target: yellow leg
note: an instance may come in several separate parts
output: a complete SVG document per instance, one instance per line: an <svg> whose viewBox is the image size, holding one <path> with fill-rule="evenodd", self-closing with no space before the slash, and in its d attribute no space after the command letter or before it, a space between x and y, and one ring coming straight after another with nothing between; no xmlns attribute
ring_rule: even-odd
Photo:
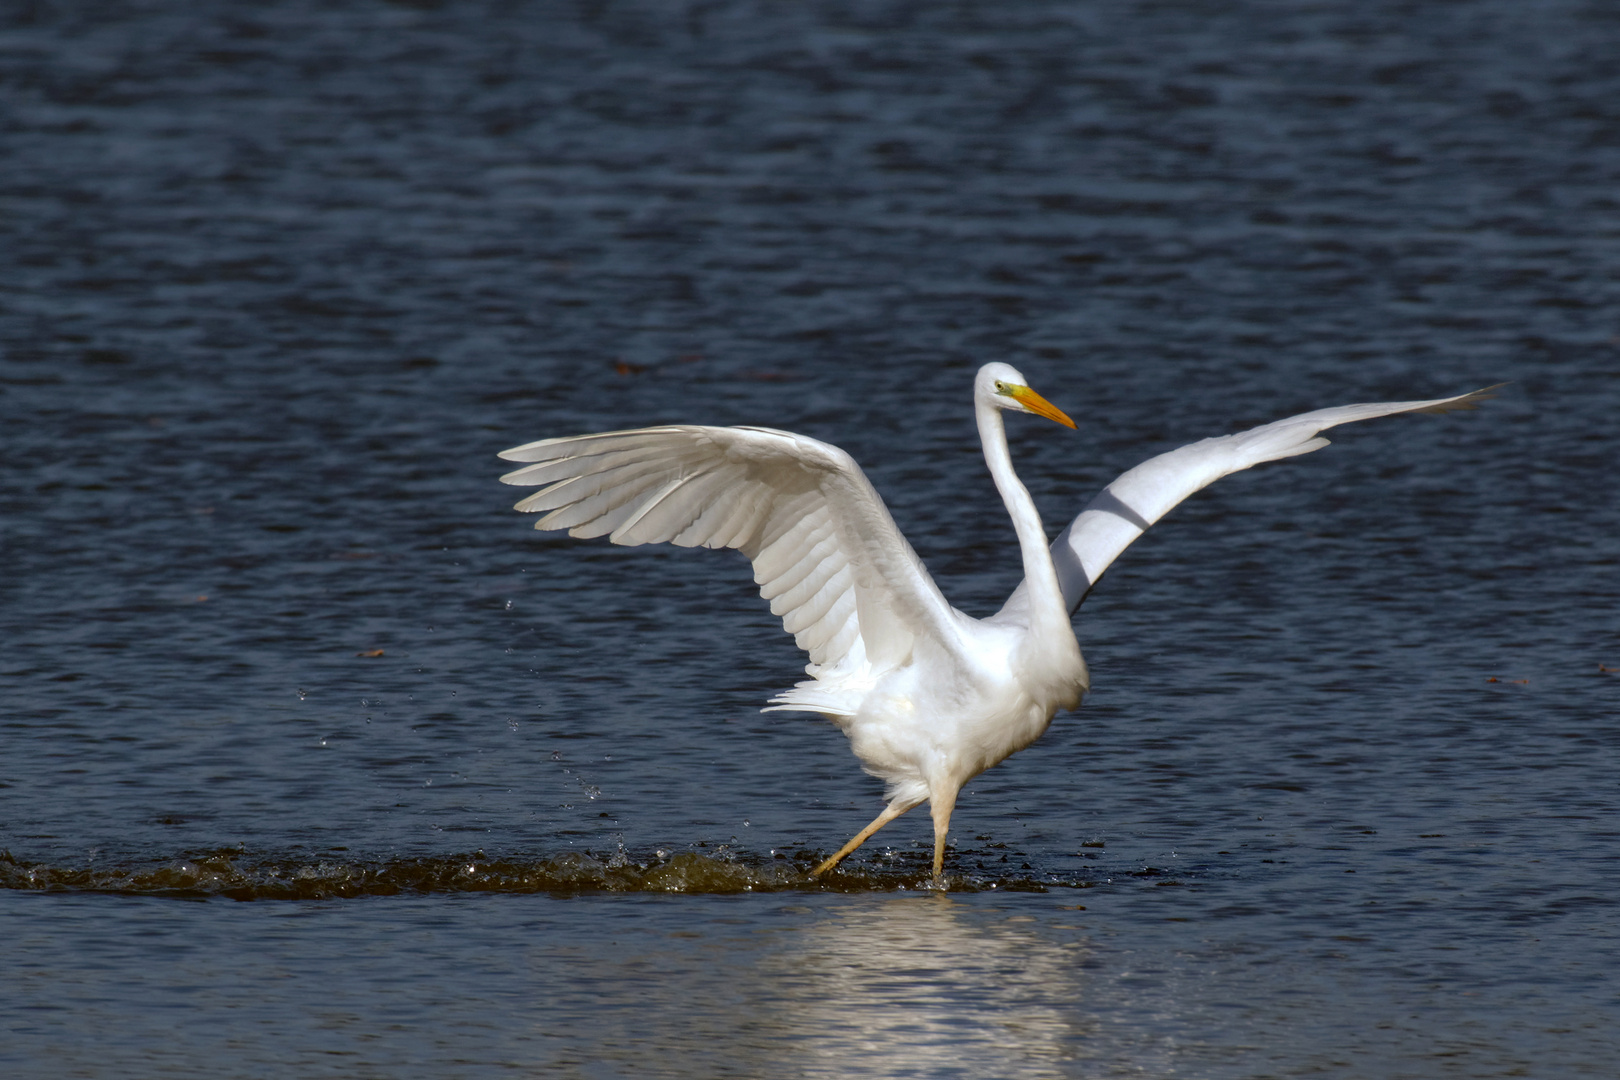
<svg viewBox="0 0 1620 1080"><path fill-rule="evenodd" d="M934 824L935 840L933 866L933 882L936 887L944 887L943 862L950 818L954 807L956 793L952 791L949 795L937 794L931 799L931 812Z"/></svg>
<svg viewBox="0 0 1620 1080"><path fill-rule="evenodd" d="M841 860L855 850L879 829L905 812L912 807L890 803L883 812L837 852L812 871L810 876L815 877L820 875L836 866Z"/></svg>

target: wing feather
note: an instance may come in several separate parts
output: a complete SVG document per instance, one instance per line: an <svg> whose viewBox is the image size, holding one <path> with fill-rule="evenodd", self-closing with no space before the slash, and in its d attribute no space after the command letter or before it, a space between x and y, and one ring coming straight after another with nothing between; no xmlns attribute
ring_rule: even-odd
<svg viewBox="0 0 1620 1080"><path fill-rule="evenodd" d="M858 601L855 589L847 589L835 597L834 602L824 614L793 634L799 647L809 654L813 665L820 667L836 667L841 657L831 655L827 645L838 637L841 630L853 621L858 623Z"/></svg>
<svg viewBox="0 0 1620 1080"><path fill-rule="evenodd" d="M803 533L807 522L813 518L817 528L828 521L825 502L818 491L807 491L779 502L770 520L764 525L757 542L758 549L755 557L762 560L778 558L784 542L791 546Z"/></svg>
<svg viewBox="0 0 1620 1080"><path fill-rule="evenodd" d="M728 521L735 518L741 508L758 495L755 485L748 481L740 470L714 469L705 476L701 486L688 493L693 512L690 522L670 541L684 547L724 547L717 539Z"/></svg>
<svg viewBox="0 0 1620 1080"><path fill-rule="evenodd" d="M1143 532L1181 502L1217 479L1262 463L1312 452L1330 443L1318 433L1346 423L1405 413L1442 413L1475 409L1503 384L1452 397L1422 401L1359 404L1319 410L1290 417L1238 433L1206 439L1157 456L1125 472L1096 496L1052 543L1052 554L1065 600L1072 612L1105 570ZM999 615L1014 618L1027 606L1025 586L1021 583Z"/></svg>
<svg viewBox="0 0 1620 1080"><path fill-rule="evenodd" d="M831 613L835 605L851 592L852 581L847 574L834 573L830 575L813 574L807 583L820 586L812 591L800 589L793 590L804 598L795 603L778 603L785 598L780 596L772 604L773 612L782 615L784 628L788 633L796 635L819 622Z"/></svg>
<svg viewBox="0 0 1620 1080"><path fill-rule="evenodd" d="M825 656L846 658L838 662L842 665L847 665L853 669L860 669L865 659L864 654L855 655L857 649L862 646L859 622L852 608L844 617L844 621L833 629L831 633L819 646Z"/></svg>
<svg viewBox="0 0 1620 1080"><path fill-rule="evenodd" d="M773 510L768 491L757 485L752 485L747 498L737 498L735 508L715 529L714 534L705 546L720 548L741 548L757 535L760 526Z"/></svg>
<svg viewBox="0 0 1620 1080"><path fill-rule="evenodd" d="M702 495L698 492L684 492L680 490L694 479L689 476L682 475L668 481L654 494L638 501L629 516L609 532L610 542L630 546L667 541L691 524L693 516L691 499ZM702 487L708 479L712 487L712 478L704 477L693 482L693 487Z"/></svg>
<svg viewBox="0 0 1620 1080"><path fill-rule="evenodd" d="M768 600L797 585L813 568L819 557L811 558L817 546L832 537L834 529L823 507L804 515L802 526L760 551L755 558L756 575L761 581L762 593Z"/></svg>
<svg viewBox="0 0 1620 1080"><path fill-rule="evenodd" d="M695 477L683 477L673 483L679 485L679 490L673 487L656 506L651 506L643 521L632 531L622 528L611 537L613 542L627 545L670 542L682 546L719 546L712 542L717 517L737 515L739 504L746 501L746 493L726 493L727 486L738 483L740 470L722 470Z"/></svg>
<svg viewBox="0 0 1620 1080"><path fill-rule="evenodd" d="M780 615L812 603L815 597L836 580L841 590L854 583L848 572L848 561L834 551L829 540L825 552L815 559L806 559L802 565L804 573L791 586L769 597L773 612ZM773 591L783 578L769 583ZM762 587L762 595L767 590Z"/></svg>
<svg viewBox="0 0 1620 1080"><path fill-rule="evenodd" d="M778 597L804 589L809 590L800 594L801 599L818 588L821 581L817 574L837 551L838 541L829 525L818 526L812 536L814 542L797 555L796 561L791 565L783 568L773 576L762 573L756 575L767 579L761 584L761 595L774 602ZM824 572L823 577L836 569L836 565Z"/></svg>
<svg viewBox="0 0 1620 1080"><path fill-rule="evenodd" d="M887 667L904 661L922 636L955 654L964 648L957 619L863 473L847 455L829 444L772 429L673 426L535 441L503 452L501 458L526 464L502 477L505 483L544 485L516 505L519 510L545 511L536 528L565 529L577 537L607 535L612 542L627 545L659 542L738 549L752 561L761 593L811 660L806 671L819 680L777 697L778 708L805 708L837 714L853 710L855 693L869 686Z"/></svg>
<svg viewBox="0 0 1620 1080"><path fill-rule="evenodd" d="M606 477L616 470L642 462L649 461L662 464L660 457L649 448L633 448L573 455L559 460L542 462L511 473L513 482L527 486L543 486L565 479L578 479L583 476ZM591 460L593 470L589 473L581 473L580 461Z"/></svg>
<svg viewBox="0 0 1620 1080"><path fill-rule="evenodd" d="M582 538L603 535L615 528L637 508L639 498L659 486L659 478L655 475L636 478L605 487L601 491L555 509L541 519L546 529L568 529L571 535Z"/></svg>

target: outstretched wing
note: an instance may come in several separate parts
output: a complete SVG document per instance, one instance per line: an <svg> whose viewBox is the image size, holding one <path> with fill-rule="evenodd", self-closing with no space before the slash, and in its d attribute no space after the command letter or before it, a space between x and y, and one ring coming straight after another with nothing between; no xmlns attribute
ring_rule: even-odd
<svg viewBox="0 0 1620 1080"><path fill-rule="evenodd" d="M1438 413L1475 409L1499 387L1494 386L1461 395L1436 400L1348 405L1301 414L1238 433L1199 441L1153 458L1125 472L1093 499L1052 544L1052 553L1064 598L1071 611L1078 607L1087 592L1118 555L1157 520L1188 497L1218 479L1265 462L1308 453L1330 444L1318 433L1346 423L1405 413ZM1021 583L1002 610L1011 615L1025 607L1025 586Z"/></svg>
<svg viewBox="0 0 1620 1080"><path fill-rule="evenodd" d="M514 507L521 511L545 511L536 529L566 529L575 537L603 536L622 546L657 543L739 549L751 560L761 593L811 660L806 671L817 679L772 699L776 706L848 715L879 675L908 660L919 638L929 635L953 654L960 648L954 614L860 468L843 450L810 438L765 428L682 425L542 440L501 452L503 459L531 463L500 478L507 484L544 486Z"/></svg>

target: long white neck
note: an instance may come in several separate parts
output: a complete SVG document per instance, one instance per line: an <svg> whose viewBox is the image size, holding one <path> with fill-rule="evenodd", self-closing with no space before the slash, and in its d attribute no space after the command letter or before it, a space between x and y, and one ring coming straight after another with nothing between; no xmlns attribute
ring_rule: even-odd
<svg viewBox="0 0 1620 1080"><path fill-rule="evenodd" d="M1067 632L1070 613L1065 605L1043 526L1033 500L1013 469L1000 408L981 398L976 403L976 420L987 465L1012 521L1020 545L1027 593L1030 604L1030 628L1048 624L1061 625Z"/></svg>

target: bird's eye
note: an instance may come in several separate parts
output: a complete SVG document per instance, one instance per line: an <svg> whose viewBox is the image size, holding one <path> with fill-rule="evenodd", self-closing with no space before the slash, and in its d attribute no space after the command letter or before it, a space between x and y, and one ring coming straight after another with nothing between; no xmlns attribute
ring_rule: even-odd
<svg viewBox="0 0 1620 1080"><path fill-rule="evenodd" d="M1007 396L1011 396L1011 390L1005 382L998 380L994 383L995 391L998 395Z"/></svg>

